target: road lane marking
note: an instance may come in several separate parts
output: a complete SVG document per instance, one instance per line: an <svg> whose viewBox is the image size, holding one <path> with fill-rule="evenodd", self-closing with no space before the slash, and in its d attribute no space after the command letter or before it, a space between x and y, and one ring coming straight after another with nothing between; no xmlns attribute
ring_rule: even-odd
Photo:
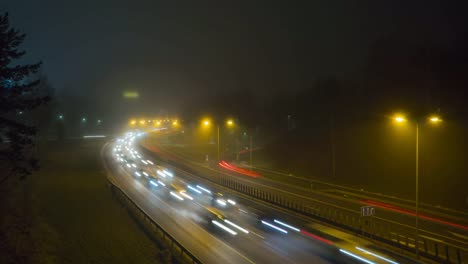
<svg viewBox="0 0 468 264"><path fill-rule="evenodd" d="M257 234L257 233L250 230L251 233L261 238L261 239L265 239L265 237L264 237L259 234Z"/></svg>

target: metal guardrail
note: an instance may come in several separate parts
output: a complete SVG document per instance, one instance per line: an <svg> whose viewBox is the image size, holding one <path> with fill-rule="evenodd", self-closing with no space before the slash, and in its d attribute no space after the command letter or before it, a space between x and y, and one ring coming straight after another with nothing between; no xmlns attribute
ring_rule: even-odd
<svg viewBox="0 0 468 264"><path fill-rule="evenodd" d="M390 226L387 221L373 217L371 218L365 218L361 217L359 212L352 211L318 203L311 203L279 193L241 183L231 177L219 175L215 181L221 185L266 202L277 205L288 210L308 216L353 232L353 233L397 247L407 251L416 252L415 237L404 235L402 231L406 228L399 228L395 226ZM462 248L455 245L451 245L438 241L420 237L418 245L419 255L440 263L466 263L468 260L468 253Z"/></svg>
<svg viewBox="0 0 468 264"><path fill-rule="evenodd" d="M152 233L158 237L160 241L168 246L171 253L171 257L176 259L183 263L202 263L199 259L194 256L190 251L185 248L173 237L165 230L159 225L149 216L118 187L110 183L111 192L118 200L126 205L129 211L135 216L143 220L143 224L147 226Z"/></svg>
<svg viewBox="0 0 468 264"><path fill-rule="evenodd" d="M238 178L220 173L216 173L206 168L200 168L206 170L208 177L201 176L201 178L230 189L234 191L308 217L313 218L332 225L352 232L357 235L365 237L372 240L381 242L411 253L416 253L415 236L406 235L412 232L412 227L407 227L378 217L366 218L361 217L359 212L319 201L310 199L303 199L299 195L289 194L271 188L265 187L252 186L243 182ZM417 244L419 255L439 263L458 263L456 264L468 263L468 252L464 249L456 245L448 244L442 241L434 240L420 236ZM194 174L201 175L185 164L177 164L160 157L160 160L165 161L173 166ZM145 149L153 155L158 155Z"/></svg>
<svg viewBox="0 0 468 264"><path fill-rule="evenodd" d="M202 262L193 254L189 250L184 247L180 243L158 224L141 208L122 190L116 185L107 177L106 178L110 187L112 195L125 205L131 214L136 217L142 220L141 224L143 224L147 227L149 232L156 236L160 242L165 244L169 249L171 253L171 257L177 259L179 263L188 263L195 264L193 263L201 264Z"/></svg>

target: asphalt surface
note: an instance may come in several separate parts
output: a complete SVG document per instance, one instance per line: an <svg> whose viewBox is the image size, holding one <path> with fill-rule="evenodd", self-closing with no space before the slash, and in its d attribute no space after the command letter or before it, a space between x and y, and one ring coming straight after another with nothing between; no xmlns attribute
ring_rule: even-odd
<svg viewBox="0 0 468 264"><path fill-rule="evenodd" d="M178 169L160 166L141 162L150 159L142 153L134 154L124 149L127 142L120 142L121 147L115 150L117 144L114 142L107 145L103 152L110 178L121 189L153 219L181 243L185 247L204 263L364 263L392 263L361 250L371 251L399 263L410 263L409 260L395 254L379 252L370 242L347 235L315 223L309 223L263 204L254 202L244 197L237 197L225 192L224 196L215 197L213 194L224 190L217 189L187 172ZM208 213L208 208L222 214L222 218L213 218L238 234L232 235L212 223L212 214ZM235 204L221 204L216 202L217 197L225 202L227 198L234 200ZM275 219L294 226L297 230L276 224ZM187 195L194 200L186 198L182 201L170 194L171 190L181 198ZM243 231L222 221L227 220L241 227ZM279 231L263 223L268 223L280 228L284 231ZM209 194L196 186L198 185L213 192ZM189 185L199 191L197 193L189 189ZM125 155L126 162L121 158ZM131 145L131 151L135 151ZM164 171L170 174L160 173Z"/></svg>

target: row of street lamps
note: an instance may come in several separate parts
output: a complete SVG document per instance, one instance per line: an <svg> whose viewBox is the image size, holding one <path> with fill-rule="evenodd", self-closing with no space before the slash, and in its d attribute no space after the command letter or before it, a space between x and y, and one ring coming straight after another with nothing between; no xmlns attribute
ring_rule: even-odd
<svg viewBox="0 0 468 264"><path fill-rule="evenodd" d="M160 126L166 124L172 124L173 126L177 126L179 125L179 121L176 119L138 119L140 120L135 119L131 119L129 122L129 125L133 127L138 126L144 126L142 127L148 126L151 124L153 124L155 126Z"/></svg>
<svg viewBox="0 0 468 264"><path fill-rule="evenodd" d="M172 125L172 127L179 127L180 123L178 119L158 119L134 118L130 119L128 123L130 127L148 127L152 125L156 127L168 125ZM217 159L220 160L220 126L223 125L228 128L234 128L236 125L234 119L230 118L226 119L222 122L217 122L210 118L203 118L201 121L201 127L207 129L213 126L216 126L217 131ZM250 150L250 164L252 164L252 154ZM250 148L252 148L252 139L250 136Z"/></svg>
<svg viewBox="0 0 468 264"><path fill-rule="evenodd" d="M65 120L65 116L62 114L58 114L57 118L59 121L63 121ZM81 119L81 123L83 123L83 124L88 122L88 119L86 117L82 117ZM102 122L102 120L101 119L97 119L96 122L99 126Z"/></svg>

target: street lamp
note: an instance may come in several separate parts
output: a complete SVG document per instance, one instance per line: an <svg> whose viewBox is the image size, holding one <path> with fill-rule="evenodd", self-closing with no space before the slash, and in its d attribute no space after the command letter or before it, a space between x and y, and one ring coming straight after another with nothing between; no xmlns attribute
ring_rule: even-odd
<svg viewBox="0 0 468 264"><path fill-rule="evenodd" d="M416 132L415 139L415 201L416 221L415 226L416 224L416 237L415 241L416 257L418 260L419 256L419 121L415 119ZM404 123L408 120L402 115L394 115L393 120L397 123ZM428 121L433 124L441 123L442 119L438 116L434 115L428 118Z"/></svg>
<svg viewBox="0 0 468 264"><path fill-rule="evenodd" d="M219 162L220 158L220 127L218 123L216 124L217 132L217 159ZM212 123L210 119L207 118L202 120L202 125L207 128L211 126L211 122ZM227 127L232 127L236 124L235 123L232 119L228 119L225 124L226 124Z"/></svg>
<svg viewBox="0 0 468 264"><path fill-rule="evenodd" d="M399 115L395 117L394 120L398 123L402 123L407 121L405 117Z"/></svg>
<svg viewBox="0 0 468 264"><path fill-rule="evenodd" d="M438 116L431 116L429 119L430 122L434 123L438 123L442 121Z"/></svg>
<svg viewBox="0 0 468 264"><path fill-rule="evenodd" d="M84 124L87 120L84 116L81 121L82 121Z"/></svg>

